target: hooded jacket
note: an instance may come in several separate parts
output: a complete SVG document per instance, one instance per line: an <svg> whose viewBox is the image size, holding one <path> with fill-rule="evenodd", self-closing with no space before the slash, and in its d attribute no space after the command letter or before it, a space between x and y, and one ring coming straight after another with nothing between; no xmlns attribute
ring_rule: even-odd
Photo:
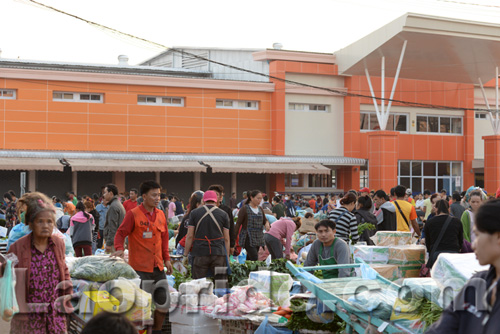
<svg viewBox="0 0 500 334"><path fill-rule="evenodd" d="M92 231L95 225L93 216L89 214L89 218L87 218L83 212L79 211L71 218L70 223L70 235L72 239L73 246L88 245L92 245Z"/></svg>
<svg viewBox="0 0 500 334"><path fill-rule="evenodd" d="M397 231L397 224L396 209L393 203L387 201L381 205L380 209L377 211L375 215L377 219L377 230L392 231Z"/></svg>

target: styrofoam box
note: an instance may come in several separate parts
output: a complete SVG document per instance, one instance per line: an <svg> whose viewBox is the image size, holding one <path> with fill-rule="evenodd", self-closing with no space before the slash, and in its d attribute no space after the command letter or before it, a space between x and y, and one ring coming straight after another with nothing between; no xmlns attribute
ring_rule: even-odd
<svg viewBox="0 0 500 334"><path fill-rule="evenodd" d="M219 324L218 320L210 318L204 315L204 310L188 310L184 307L178 307L173 311L169 313L169 321L176 324L200 327L201 326L218 326Z"/></svg>
<svg viewBox="0 0 500 334"><path fill-rule="evenodd" d="M194 326L184 325L173 323L172 322L171 332L177 334L219 334L219 325L211 326Z"/></svg>

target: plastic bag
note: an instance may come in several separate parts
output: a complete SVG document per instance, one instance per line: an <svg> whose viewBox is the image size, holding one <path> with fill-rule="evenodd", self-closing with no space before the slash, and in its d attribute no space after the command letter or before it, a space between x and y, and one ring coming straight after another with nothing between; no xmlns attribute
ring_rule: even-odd
<svg viewBox="0 0 500 334"><path fill-rule="evenodd" d="M10 254L6 257L7 259L3 276L0 279L0 314L3 320L9 322L15 314L19 312L19 307L17 301L15 289L16 281L15 272L13 268L15 263L17 263L17 258L14 254Z"/></svg>
<svg viewBox="0 0 500 334"><path fill-rule="evenodd" d="M265 318L259 326L254 333L257 334L283 334L288 333L292 334L294 332L293 331L286 328L276 328L269 324L268 316L265 317Z"/></svg>
<svg viewBox="0 0 500 334"><path fill-rule="evenodd" d="M133 268L124 261L123 259L115 257L93 256L85 256L87 257L78 258L73 265L73 269L70 273L72 278L76 278L99 282L104 282L122 277L129 279L137 278L139 277Z"/></svg>
<svg viewBox="0 0 500 334"><path fill-rule="evenodd" d="M398 293L392 289L377 289L375 290L370 290L361 292L354 296L348 298L348 301L361 312L370 312L374 316L386 321L390 319L393 307L398 297Z"/></svg>
<svg viewBox="0 0 500 334"><path fill-rule="evenodd" d="M13 227L9 234L9 237L7 245L7 251L8 251L11 245L18 240L24 236L30 233L31 233L31 231L28 226L22 223L19 223Z"/></svg>
<svg viewBox="0 0 500 334"><path fill-rule="evenodd" d="M361 263L360 270L361 268L361 275L363 279L366 279L373 280L377 278L377 273L375 270L365 263Z"/></svg>

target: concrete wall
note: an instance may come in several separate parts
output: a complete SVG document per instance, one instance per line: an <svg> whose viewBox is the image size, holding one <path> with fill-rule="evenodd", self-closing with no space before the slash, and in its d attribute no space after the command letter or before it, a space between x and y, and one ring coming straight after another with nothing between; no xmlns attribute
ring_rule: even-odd
<svg viewBox="0 0 500 334"><path fill-rule="evenodd" d="M344 107L343 102L343 97L336 96L301 94L293 93L293 88L287 88L287 92L285 100L286 111L285 118L285 155L333 156L343 156L344 151L343 134L344 129L343 114ZM286 79L294 81L323 87L334 88L338 88L343 87L344 83L343 77L307 74L286 73ZM289 110L289 103L320 104L324 104L329 106L329 112L297 111Z"/></svg>

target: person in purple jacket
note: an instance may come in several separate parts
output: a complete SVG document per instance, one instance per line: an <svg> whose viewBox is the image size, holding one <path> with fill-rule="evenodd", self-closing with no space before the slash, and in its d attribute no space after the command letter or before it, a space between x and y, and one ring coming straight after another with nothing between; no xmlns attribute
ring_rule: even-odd
<svg viewBox="0 0 500 334"><path fill-rule="evenodd" d="M271 255L271 259L283 258L283 245L285 249L285 257L290 260L291 245L292 237L294 232L300 228L301 224L301 217L290 218L286 217L282 217L282 218L276 221L272 224L270 229L264 236L264 240L267 247Z"/></svg>

